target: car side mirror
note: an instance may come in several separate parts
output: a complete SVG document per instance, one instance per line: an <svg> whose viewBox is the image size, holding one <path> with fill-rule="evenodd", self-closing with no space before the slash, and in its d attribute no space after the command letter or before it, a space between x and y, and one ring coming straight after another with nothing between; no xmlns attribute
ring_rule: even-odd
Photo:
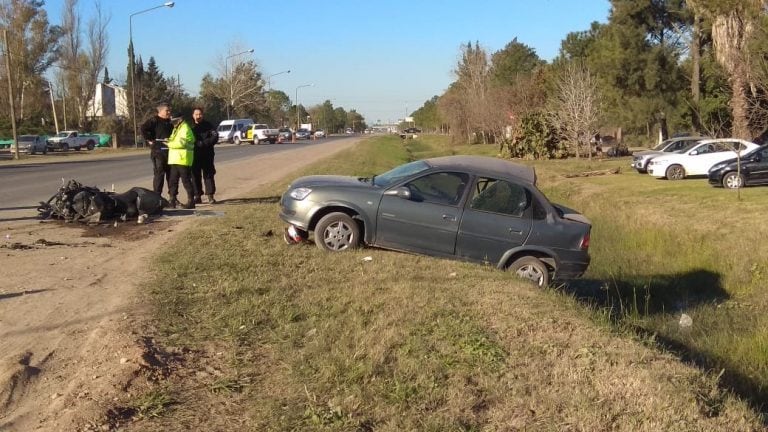
<svg viewBox="0 0 768 432"><path fill-rule="evenodd" d="M403 199L410 200L411 198L411 193L409 189L406 187L402 186L394 189L389 190L384 193L384 195L395 196Z"/></svg>
<svg viewBox="0 0 768 432"><path fill-rule="evenodd" d="M690 152L689 155L694 156L700 153L696 150L694 150Z"/></svg>

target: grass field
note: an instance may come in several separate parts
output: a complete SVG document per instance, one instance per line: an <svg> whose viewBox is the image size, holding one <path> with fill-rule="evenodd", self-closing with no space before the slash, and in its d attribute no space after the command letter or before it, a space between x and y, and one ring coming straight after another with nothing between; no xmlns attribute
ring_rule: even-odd
<svg viewBox="0 0 768 432"><path fill-rule="evenodd" d="M765 317L766 229L759 221L768 201L764 188L742 190L740 201L734 192L711 188L704 180L663 181L631 172L628 159L601 162L571 161L526 162L536 166L540 188L552 200L579 209L593 221L592 265L582 281L541 291L490 267L371 249L336 254L324 253L312 245L285 246L276 201L291 179L257 192L241 205L225 205L227 217L204 220L159 257L147 299L156 305L156 341L168 350L187 353L181 371L144 394L125 402L138 412L133 429L280 430L464 430L692 430L760 430L764 424L760 411L766 398L768 346ZM495 155L494 146L448 147L439 136L405 141L388 137L365 140L358 148L306 169L305 173L329 173L368 176L409 160L451 153ZM618 167L624 168L618 175L569 179L562 174ZM682 312L693 318L690 328L678 325Z"/></svg>

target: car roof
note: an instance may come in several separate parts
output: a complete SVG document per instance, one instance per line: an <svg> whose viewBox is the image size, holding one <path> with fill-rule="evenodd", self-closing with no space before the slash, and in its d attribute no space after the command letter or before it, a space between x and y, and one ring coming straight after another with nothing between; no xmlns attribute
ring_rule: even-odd
<svg viewBox="0 0 768 432"><path fill-rule="evenodd" d="M736 138L709 138L707 139L703 139L702 138L701 143L706 143L727 142L735 142L733 141L752 144L755 144L747 140Z"/></svg>
<svg viewBox="0 0 768 432"><path fill-rule="evenodd" d="M506 160L494 157L463 155L455 155L426 159L425 161L432 166L443 169L458 169L472 172L498 176L503 177L516 177L532 184L536 184L536 175L535 170L531 167Z"/></svg>

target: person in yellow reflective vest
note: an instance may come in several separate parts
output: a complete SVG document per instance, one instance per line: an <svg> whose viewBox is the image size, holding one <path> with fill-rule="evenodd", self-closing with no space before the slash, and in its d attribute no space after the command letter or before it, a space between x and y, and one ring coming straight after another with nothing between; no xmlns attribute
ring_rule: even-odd
<svg viewBox="0 0 768 432"><path fill-rule="evenodd" d="M191 177L191 167L193 162L194 154L195 137L191 127L182 117L176 117L171 120L173 125L173 129L167 143L168 151L168 164L170 168L169 190L171 208L175 208L180 204L177 199L179 180L180 178L187 195L187 199L184 209L195 209L194 194L194 190Z"/></svg>

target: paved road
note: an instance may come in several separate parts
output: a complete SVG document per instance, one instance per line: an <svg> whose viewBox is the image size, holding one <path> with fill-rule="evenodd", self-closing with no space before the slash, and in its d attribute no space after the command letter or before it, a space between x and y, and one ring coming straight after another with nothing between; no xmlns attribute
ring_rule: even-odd
<svg viewBox="0 0 768 432"><path fill-rule="evenodd" d="M83 184L110 191L113 186L118 193L135 186L151 188L152 182L151 165L148 152L116 157L100 158L96 155L91 159L75 161L48 162L52 156L40 156L41 163L33 163L13 165L0 165L0 221L17 219L20 211L28 215L30 209L34 210L40 201L46 201L55 193L62 182L62 178L68 179L73 178ZM302 141L292 144L221 146L216 149L216 160L217 170L226 169L227 161L240 161L244 159L275 152L287 152L308 146L318 146L338 140L350 139L346 137L332 137L318 141Z"/></svg>

